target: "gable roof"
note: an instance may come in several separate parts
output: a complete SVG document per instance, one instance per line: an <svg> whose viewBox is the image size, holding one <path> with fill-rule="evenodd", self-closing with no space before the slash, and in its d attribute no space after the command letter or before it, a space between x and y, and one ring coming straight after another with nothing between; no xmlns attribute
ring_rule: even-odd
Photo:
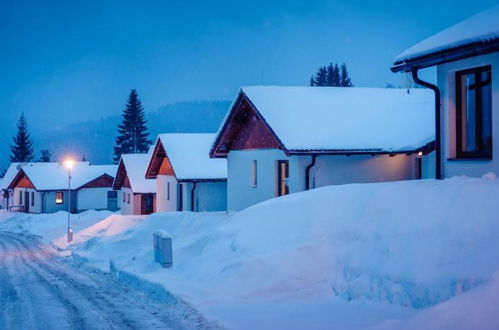
<svg viewBox="0 0 499 330"><path fill-rule="evenodd" d="M131 188L134 193L156 193L156 180L146 179L145 176L146 168L150 158L150 154L123 154L121 157L118 167L118 172L114 181L113 186L114 189L120 189L126 177L128 178Z"/></svg>
<svg viewBox="0 0 499 330"><path fill-rule="evenodd" d="M217 153L217 148L237 109L240 100L246 100L268 126L275 135L285 153L290 154L304 154L317 152L328 153L357 153L366 152L391 153L415 151L423 148L434 141L434 98L431 91L423 89L413 89L409 91L401 89L343 87L292 87L270 86L254 86L252 87L243 87L222 125L210 153L212 157L225 156Z"/></svg>
<svg viewBox="0 0 499 330"><path fill-rule="evenodd" d="M50 162L12 162L9 166L0 185L0 189L8 189L9 186L12 181L16 176L20 170L22 168L27 166L31 167L52 166L53 166L58 163ZM89 162L80 162L81 164L85 164L89 165Z"/></svg>
<svg viewBox="0 0 499 330"><path fill-rule="evenodd" d="M227 163L225 159L210 159L209 154L210 148L215 137L215 133L169 133L165 134L159 134L155 144L154 152L151 154L151 158L146 175L152 178L156 177L157 169L151 169L160 163L154 162L155 158L160 157L166 157L170 163L176 178L180 181L188 181L197 180L201 181L212 180L226 180L227 176Z"/></svg>
<svg viewBox="0 0 499 330"><path fill-rule="evenodd" d="M52 162L50 163L35 163L21 164L20 168L24 174L28 177L37 190L41 191L52 190L62 190L68 188L68 169L59 163ZM76 190L88 183L106 174L112 177L116 175L117 165L91 165L87 162L76 162L71 172L71 189ZM17 171L15 177L7 185L11 186L21 172Z"/></svg>
<svg viewBox="0 0 499 330"><path fill-rule="evenodd" d="M492 52L499 51L499 4L489 9L481 12L442 31L420 42L406 50L396 57L392 71L409 71L411 67L415 66L422 68L468 57Z"/></svg>

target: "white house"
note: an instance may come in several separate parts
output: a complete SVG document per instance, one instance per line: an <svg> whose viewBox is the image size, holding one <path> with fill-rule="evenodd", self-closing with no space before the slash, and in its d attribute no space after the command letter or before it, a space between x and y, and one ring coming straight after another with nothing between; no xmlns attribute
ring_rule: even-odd
<svg viewBox="0 0 499 330"><path fill-rule="evenodd" d="M240 210L254 204L274 197L332 184L359 183L414 179L433 176L432 169L427 163L431 155L424 156L432 151L434 138L433 125L433 99L430 91L422 89L412 90L368 88L255 86L242 88L220 129L210 152L212 158L228 158L228 210Z"/></svg>
<svg viewBox="0 0 499 330"><path fill-rule="evenodd" d="M223 211L227 209L227 164L225 159L210 159L209 152L215 134L195 133L173 133L169 134L160 134L155 143L146 173L146 179L156 179L156 208L157 212L189 210L194 211Z"/></svg>
<svg viewBox="0 0 499 330"><path fill-rule="evenodd" d="M117 173L113 185L113 189L119 191L119 197L121 200L121 213L124 215L143 215L155 212L156 185L156 181L152 179L146 179L145 176L146 169L149 162L150 154L123 154L119 163Z"/></svg>
<svg viewBox="0 0 499 330"><path fill-rule="evenodd" d="M112 190L112 183L118 166L112 165L91 165L86 162L75 163L71 173L71 186L70 193L68 197L68 169L59 163L35 163L21 164L16 174L8 186L11 196L10 207L15 207L19 210L32 213L50 213L68 209L69 203L71 212L79 212L90 209L100 210L105 209L115 210L119 208L119 204L116 191Z"/></svg>
<svg viewBox="0 0 499 330"><path fill-rule="evenodd" d="M433 90L435 99L436 163L437 178L443 178L459 175L480 176L488 172L499 173L499 5L480 13L420 42L402 53L395 60L392 72L411 72L415 82ZM422 80L418 76L419 70L436 66L437 80L436 85Z"/></svg>

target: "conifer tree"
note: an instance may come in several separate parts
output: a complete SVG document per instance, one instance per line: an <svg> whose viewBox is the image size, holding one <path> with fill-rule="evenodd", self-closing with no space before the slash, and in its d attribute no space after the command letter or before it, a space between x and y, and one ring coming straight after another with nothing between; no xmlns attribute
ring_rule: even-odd
<svg viewBox="0 0 499 330"><path fill-rule="evenodd" d="M45 149L44 149L40 151L40 157L39 162L50 162L51 160L51 156L52 156L49 150Z"/></svg>
<svg viewBox="0 0 499 330"><path fill-rule="evenodd" d="M310 86L334 86L349 87L353 86L345 63L342 64L341 67L336 64L331 63L327 66L320 66L315 75L312 75L310 82Z"/></svg>
<svg viewBox="0 0 499 330"><path fill-rule="evenodd" d="M27 121L22 113L17 125L18 130L16 136L14 136L13 141L14 144L9 147L11 147L11 151L10 162L30 162L33 158L33 152L32 141L29 135L28 130Z"/></svg>
<svg viewBox="0 0 499 330"><path fill-rule="evenodd" d="M148 138L149 134L146 126L146 122L143 108L141 102L135 89L132 89L128 98L127 103L123 112L123 118L122 122L118 127L118 136L116 137L114 151L114 162L118 162L122 154L131 153L143 153L147 152L151 142Z"/></svg>
<svg viewBox="0 0 499 330"><path fill-rule="evenodd" d="M344 62L341 66L341 71L340 86L347 87L351 87L353 86L347 70L346 64Z"/></svg>

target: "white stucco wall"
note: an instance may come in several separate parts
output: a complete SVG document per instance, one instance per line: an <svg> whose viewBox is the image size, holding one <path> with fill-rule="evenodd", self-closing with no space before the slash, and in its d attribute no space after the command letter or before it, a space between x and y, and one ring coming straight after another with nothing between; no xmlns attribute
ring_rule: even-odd
<svg viewBox="0 0 499 330"><path fill-rule="evenodd" d="M42 202L41 193L31 188L14 188L14 192L13 199L10 200L10 205L20 205L19 192L21 191L23 192L23 196L22 205L25 205L26 201L25 200L25 194L26 190L30 194L29 199L29 212L32 213L41 213L42 211ZM32 200L33 198L34 202L33 204Z"/></svg>
<svg viewBox="0 0 499 330"><path fill-rule="evenodd" d="M311 161L311 156L296 156L288 157L280 150L270 149L268 150L255 150L231 151L228 155L228 210L240 210L260 202L277 196L277 160L289 160L289 174L288 185L290 194L305 190L306 167ZM372 155L342 156L319 156L311 171L310 188L336 184L378 182L413 179L417 178L416 156L398 155L391 157L387 155L371 156ZM252 186L252 161L257 159L257 186ZM432 175L431 166L425 158L423 169L423 175Z"/></svg>
<svg viewBox="0 0 499 330"><path fill-rule="evenodd" d="M194 212L215 211L227 211L227 182L223 182L197 182L194 192ZM193 183L189 182L190 183L182 183L183 187L183 211L192 211L191 198L191 194L193 186Z"/></svg>
<svg viewBox="0 0 499 330"><path fill-rule="evenodd" d="M177 211L177 181L175 177L170 175L158 175L156 181L156 212L160 212ZM168 199L168 182L170 187L170 193Z"/></svg>
<svg viewBox="0 0 499 330"><path fill-rule="evenodd" d="M121 214L124 215L131 215L135 214L134 211L137 206L136 205L136 200L134 197L132 190L128 188L122 187L118 194L118 198L121 202ZM123 194L125 194L125 201L123 201ZM128 202L128 195L130 196L129 203ZM139 211L140 209L140 199L139 201Z"/></svg>
<svg viewBox="0 0 499 330"><path fill-rule="evenodd" d="M442 165L443 177L450 177L458 175L463 175L479 177L488 172L493 172L499 175L499 52L484 55L444 64L437 67L437 83L441 92L442 108ZM487 65L492 65L492 121L493 143L493 151L492 160L448 160L455 157L455 105L456 89L455 72L459 71Z"/></svg>
<svg viewBox="0 0 499 330"><path fill-rule="evenodd" d="M108 208L108 201L107 192L112 190L112 188L84 188L77 191L78 198L77 207L79 212L82 211L92 209L99 210L103 210Z"/></svg>

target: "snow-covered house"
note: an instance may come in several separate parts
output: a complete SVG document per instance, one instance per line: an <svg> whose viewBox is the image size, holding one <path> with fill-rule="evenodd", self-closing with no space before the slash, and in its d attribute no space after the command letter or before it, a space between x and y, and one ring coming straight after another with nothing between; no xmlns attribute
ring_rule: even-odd
<svg viewBox="0 0 499 330"><path fill-rule="evenodd" d="M431 154L434 139L433 124L433 99L430 91L422 89L413 90L366 88L253 86L242 88L225 119L218 133L209 155L214 158L228 158L228 210L239 210L259 202L278 196L322 186L336 184L374 182L413 179L432 176L432 168L427 164Z"/></svg>
<svg viewBox="0 0 499 330"><path fill-rule="evenodd" d="M113 189L119 191L119 197L121 200L121 214L126 215L143 215L153 213L155 210L156 186L156 181L151 179L145 179L145 173L149 160L150 154L123 154L119 163L117 173L113 185Z"/></svg>
<svg viewBox="0 0 499 330"><path fill-rule="evenodd" d="M223 211L227 209L227 164L225 159L210 159L209 152L215 134L203 133L173 133L169 134L160 134L156 140L146 172L146 179L156 179L156 212L189 210L194 211Z"/></svg>
<svg viewBox="0 0 499 330"><path fill-rule="evenodd" d="M72 212L79 212L90 209L100 210L104 209L115 210L119 208L119 202L117 198L117 192L112 189L112 183L118 166L112 165L91 165L87 162L76 162L71 172L71 183L70 196L68 196L68 169L59 163L31 163L19 165L17 173L7 186L12 196L10 207L16 207L24 212L37 213L49 213L68 210L69 199L71 199L70 208Z"/></svg>
<svg viewBox="0 0 499 330"><path fill-rule="evenodd" d="M435 99L436 170L438 179L457 175L480 176L488 172L499 173L499 4L440 32L424 40L401 53L395 60L392 71L397 72L410 72L415 82L433 90ZM437 80L436 84L424 81L418 76L419 70L436 66Z"/></svg>

